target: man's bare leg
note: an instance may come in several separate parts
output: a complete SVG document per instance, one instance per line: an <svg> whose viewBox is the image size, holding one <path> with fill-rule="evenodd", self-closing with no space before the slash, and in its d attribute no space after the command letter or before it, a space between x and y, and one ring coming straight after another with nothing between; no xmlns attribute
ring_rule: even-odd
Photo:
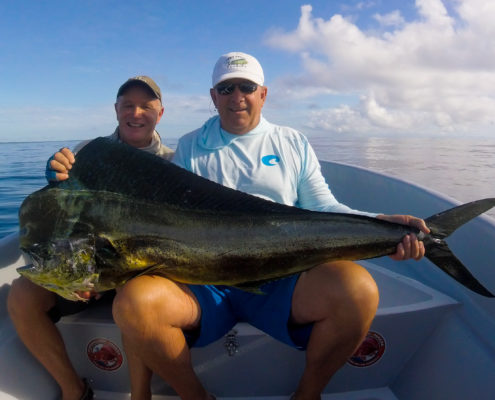
<svg viewBox="0 0 495 400"><path fill-rule="evenodd" d="M135 352L137 351L131 342L128 345L126 337L122 336L122 338L129 368L131 391L131 400L152 400L151 385L152 371L144 364L140 354Z"/></svg>
<svg viewBox="0 0 495 400"><path fill-rule="evenodd" d="M130 343L129 345L127 338L122 335L122 341L127 359L131 390L131 400L152 400L151 385L151 381L153 372L144 364L140 354L136 352L137 349ZM116 290L117 294L123 289L119 286Z"/></svg>
<svg viewBox="0 0 495 400"><path fill-rule="evenodd" d="M65 345L59 331L47 313L55 304L55 294L34 284L23 276L13 281L8 298L8 309L10 317L14 324L20 339L37 360L41 363L60 386L63 400L80 400L84 390L84 384L72 365L66 351Z"/></svg>
<svg viewBox="0 0 495 400"><path fill-rule="evenodd" d="M192 330L198 328L201 314L200 307L191 291L184 285L179 284L162 277L144 275L131 280L118 292L113 304L114 320L121 329L127 351L131 356L128 360L134 364L128 364L132 375L142 374L143 365L158 375L168 383L183 400L207 400L211 398L194 372L191 361L189 349L182 330ZM149 380L142 379L142 375L133 377L132 399L141 399L138 395L147 393L149 389ZM147 385L148 389L142 386Z"/></svg>
<svg viewBox="0 0 495 400"><path fill-rule="evenodd" d="M292 303L292 322L301 324L314 322L306 353L306 364L305 369L295 394L295 400L318 400L322 391L336 371L343 366L348 359L362 342L369 329L377 309L379 297L376 285L370 274L362 267L352 262L344 261L338 261L321 265L300 275L294 291Z"/></svg>

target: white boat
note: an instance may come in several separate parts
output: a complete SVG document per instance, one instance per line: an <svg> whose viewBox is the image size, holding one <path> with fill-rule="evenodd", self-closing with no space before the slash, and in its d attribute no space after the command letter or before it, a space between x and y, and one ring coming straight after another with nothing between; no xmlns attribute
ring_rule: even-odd
<svg viewBox="0 0 495 400"><path fill-rule="evenodd" d="M367 338L358 352L334 377L325 390L322 399L371 400L425 400L434 399L465 400L469 399L490 400L495 398L495 299L485 298L470 291L439 270L427 260L399 262L385 257L362 262L378 283L381 299L379 309ZM192 349L192 355L196 372L209 391L220 399L286 400L295 388L304 364L304 353L277 342L247 324L239 323L226 337L204 348ZM127 366L118 329L112 320L108 303L76 315L65 317L58 323L72 361L80 375L89 379L98 400L130 399ZM425 218L460 203L443 195L399 179L352 166L322 161L322 171L339 201L358 209L388 213L411 214ZM17 277L16 268L28 263L18 250L18 234L12 234L0 240L0 399L56 399L59 394L56 383L33 358L19 340L6 312L6 299L11 281ZM462 227L447 240L452 250L485 287L495 293L495 219L482 215ZM153 391L155 399L177 399L172 390L158 377L153 378Z"/></svg>

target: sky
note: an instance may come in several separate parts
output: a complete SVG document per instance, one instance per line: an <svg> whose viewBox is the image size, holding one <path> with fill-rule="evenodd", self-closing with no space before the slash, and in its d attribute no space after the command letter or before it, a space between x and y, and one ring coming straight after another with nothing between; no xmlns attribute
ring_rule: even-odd
<svg viewBox="0 0 495 400"><path fill-rule="evenodd" d="M105 0L1 0L0 5L0 142L86 139L110 134L116 126L114 105L117 88L131 76L150 75L162 89L165 114L157 128L163 138L177 138L198 127L215 113L209 94L212 69L219 56L231 51L242 51L254 55L264 68L268 97L262 113L271 122L296 128L307 135L402 136L453 135L476 136L493 135L495 116L495 0L365 0L361 1L313 0L303 1L281 0L220 1L154 0L147 1Z"/></svg>

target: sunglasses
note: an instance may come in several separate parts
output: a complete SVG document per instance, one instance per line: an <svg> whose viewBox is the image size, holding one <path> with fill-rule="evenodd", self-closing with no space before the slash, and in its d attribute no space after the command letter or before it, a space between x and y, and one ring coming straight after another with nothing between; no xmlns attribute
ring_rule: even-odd
<svg viewBox="0 0 495 400"><path fill-rule="evenodd" d="M245 94L250 94L256 91L258 87L257 83L244 82L242 83L230 83L218 84L215 88L218 94L223 95L229 95L233 93L237 86L241 92Z"/></svg>

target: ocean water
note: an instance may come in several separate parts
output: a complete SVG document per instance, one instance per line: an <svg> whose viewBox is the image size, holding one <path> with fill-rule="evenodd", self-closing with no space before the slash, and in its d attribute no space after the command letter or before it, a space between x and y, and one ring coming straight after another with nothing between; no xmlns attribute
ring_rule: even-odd
<svg viewBox="0 0 495 400"><path fill-rule="evenodd" d="M442 193L462 202L467 202L489 197L495 197L495 138L464 138L460 137L414 138L365 137L357 138L338 137L333 141L328 137L325 138L311 138L312 144L319 159L357 165L390 175L395 176ZM493 210L491 215L495 216Z"/></svg>
<svg viewBox="0 0 495 400"><path fill-rule="evenodd" d="M360 166L401 178L445 194L460 201L465 202L487 197L495 197L495 138L426 138L324 136L326 137L308 137L318 157L322 160L333 161ZM0 238L18 230L18 209L24 198L29 194L43 187L46 183L44 176L46 160L62 146L74 147L78 141L60 142L0 143ZM178 139L164 140L170 147L175 148ZM495 211L491 210L488 214L495 218Z"/></svg>

